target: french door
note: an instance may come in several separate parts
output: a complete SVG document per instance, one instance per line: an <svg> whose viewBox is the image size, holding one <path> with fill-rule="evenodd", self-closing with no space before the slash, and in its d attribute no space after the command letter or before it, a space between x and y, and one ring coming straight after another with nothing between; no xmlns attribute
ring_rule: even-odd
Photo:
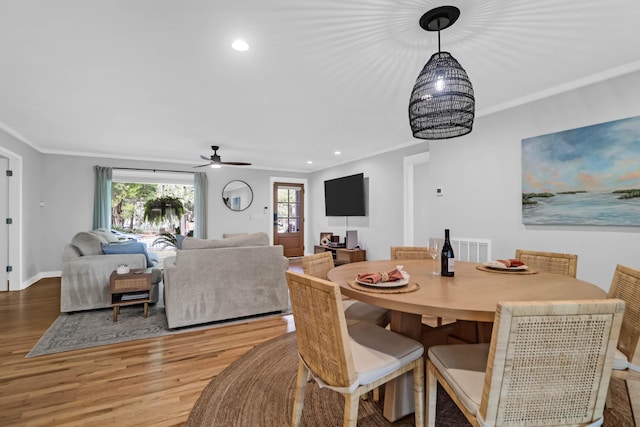
<svg viewBox="0 0 640 427"><path fill-rule="evenodd" d="M274 182L274 221L273 225L274 229L274 245L282 245L284 248L284 256L289 257L304 256L304 184L294 183Z"/></svg>

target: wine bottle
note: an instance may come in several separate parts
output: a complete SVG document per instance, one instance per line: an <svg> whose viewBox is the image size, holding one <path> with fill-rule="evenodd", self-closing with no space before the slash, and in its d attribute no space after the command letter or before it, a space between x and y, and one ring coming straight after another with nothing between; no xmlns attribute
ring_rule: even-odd
<svg viewBox="0 0 640 427"><path fill-rule="evenodd" d="M454 252L450 242L449 229L445 229L445 240L442 248L441 255L441 276L450 277L454 277L455 267L455 263Z"/></svg>

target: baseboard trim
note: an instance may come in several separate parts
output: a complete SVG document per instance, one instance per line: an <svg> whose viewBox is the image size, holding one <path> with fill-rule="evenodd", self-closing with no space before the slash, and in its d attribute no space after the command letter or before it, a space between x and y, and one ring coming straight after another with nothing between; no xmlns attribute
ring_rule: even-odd
<svg viewBox="0 0 640 427"><path fill-rule="evenodd" d="M48 272L40 272L21 283L20 290L23 290L27 288L42 279L56 277L61 277L61 271L52 271Z"/></svg>

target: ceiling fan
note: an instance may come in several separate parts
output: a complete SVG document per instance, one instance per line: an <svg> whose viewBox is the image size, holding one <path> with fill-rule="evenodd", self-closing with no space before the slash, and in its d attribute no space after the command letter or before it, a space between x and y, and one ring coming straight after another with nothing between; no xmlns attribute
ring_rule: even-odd
<svg viewBox="0 0 640 427"><path fill-rule="evenodd" d="M199 156L204 160L208 160L209 163L203 165L195 166L195 168L209 166L213 168L219 168L223 165L244 166L251 165L251 163L241 162L222 162L220 156L216 153L220 146L211 146L211 148L215 153L209 157L203 155Z"/></svg>

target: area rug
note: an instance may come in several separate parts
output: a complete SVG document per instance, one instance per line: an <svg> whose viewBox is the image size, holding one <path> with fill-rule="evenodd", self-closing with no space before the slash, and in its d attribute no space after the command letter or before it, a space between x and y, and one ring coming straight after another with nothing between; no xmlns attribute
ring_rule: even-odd
<svg viewBox="0 0 640 427"><path fill-rule="evenodd" d="M187 422L187 427L212 426L262 426L266 427L290 425L298 363L295 333L290 333L259 345L238 359L208 384L192 409ZM314 382L307 385L301 426L342 426L344 400L340 395L327 389L320 389ZM633 426L624 382L613 380L612 387L615 406L606 410L604 425L608 427ZM388 422L382 415L381 403L370 400L361 400L358 415L358 427L414 426L414 416L410 415L393 423ZM436 418L436 427L462 427L470 425L443 390L439 388Z"/></svg>
<svg viewBox="0 0 640 427"><path fill-rule="evenodd" d="M275 315L280 316L289 312L270 313L265 315L244 317L227 321L214 322L196 326L173 329L168 328L164 307L160 304L149 305L148 318L143 318L143 305L122 306L120 310L117 322L113 322L113 310L109 308L72 313L61 313L28 354L26 358L123 342L169 335L223 326L261 319Z"/></svg>

